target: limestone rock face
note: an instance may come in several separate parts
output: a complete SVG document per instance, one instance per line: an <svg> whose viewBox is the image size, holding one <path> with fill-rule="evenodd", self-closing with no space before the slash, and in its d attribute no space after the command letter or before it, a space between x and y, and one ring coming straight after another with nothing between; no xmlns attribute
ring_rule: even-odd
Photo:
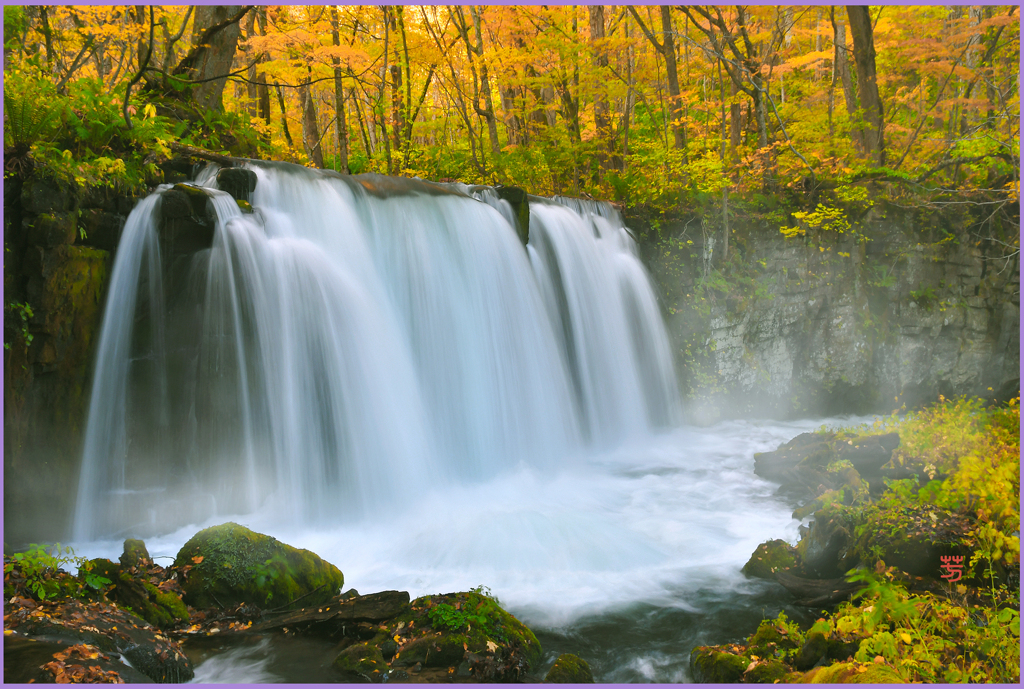
<svg viewBox="0 0 1024 689"><path fill-rule="evenodd" d="M939 396L975 395L1006 401L1019 390L1019 261L995 241L980 241L968 230L980 220L955 211L914 212L879 203L854 223L856 233L787 238L755 217L734 219L729 261L740 251L746 277L752 276L755 287L744 292L738 287L704 304L703 310L689 308L704 270L702 257L707 250L713 257L708 267L717 267L722 245L692 234L690 254L667 251L668 245L655 243L645 248L653 278L669 308L667 323L678 354L682 388L711 400L689 410L692 421L712 421L721 415L787 418L852 413L888 413L904 404L911 409ZM692 362L697 351L709 359L702 379L687 378L687 359ZM662 227L657 236L677 236L686 230L681 220L678 228ZM728 268L726 278L735 277L735 268Z"/></svg>

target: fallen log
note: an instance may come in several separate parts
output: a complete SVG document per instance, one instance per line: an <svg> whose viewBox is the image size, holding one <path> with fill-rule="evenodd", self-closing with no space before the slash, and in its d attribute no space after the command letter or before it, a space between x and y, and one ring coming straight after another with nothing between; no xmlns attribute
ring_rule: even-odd
<svg viewBox="0 0 1024 689"><path fill-rule="evenodd" d="M809 579L795 576L784 571L776 572L776 580L785 588L797 598L796 604L812 607L835 604L847 599L863 586L859 582L847 582L844 578L826 579Z"/></svg>
<svg viewBox="0 0 1024 689"><path fill-rule="evenodd" d="M336 626L364 622L380 622L397 616L409 607L410 601L409 593L404 591L384 591L347 599L337 597L323 605L278 613L265 613L264 618L246 631L259 632L275 630L287 627L293 629L312 627Z"/></svg>
<svg viewBox="0 0 1024 689"><path fill-rule="evenodd" d="M219 163L230 166L237 166L248 162L248 159L229 156L209 151L193 146L173 141L166 143L170 149L179 153L206 160Z"/></svg>

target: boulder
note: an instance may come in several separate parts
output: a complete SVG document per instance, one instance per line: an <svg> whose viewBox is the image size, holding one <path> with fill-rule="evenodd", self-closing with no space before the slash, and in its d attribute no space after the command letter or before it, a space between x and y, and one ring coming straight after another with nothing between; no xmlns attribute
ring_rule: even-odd
<svg viewBox="0 0 1024 689"><path fill-rule="evenodd" d="M755 551L742 569L742 573L749 577L773 580L779 571L787 571L797 566L799 559L798 550L780 538L762 543Z"/></svg>
<svg viewBox="0 0 1024 689"><path fill-rule="evenodd" d="M690 673L694 683L726 684L739 682L752 661L746 657L719 651L713 647L699 647L692 649L690 660Z"/></svg>
<svg viewBox="0 0 1024 689"><path fill-rule="evenodd" d="M77 212L67 211L43 213L35 216L26 217L23 222L29 243L38 246L49 248L74 243L77 235Z"/></svg>
<svg viewBox="0 0 1024 689"><path fill-rule="evenodd" d="M90 208L82 211L79 220L79 226L84 236L79 236L78 244L89 246L108 251L114 251L118 244L126 222L125 216L97 208Z"/></svg>
<svg viewBox="0 0 1024 689"><path fill-rule="evenodd" d="M219 188L229 194L238 201L251 202L251 194L255 190L258 179L256 173L252 170L240 167L222 168L217 175L217 183Z"/></svg>
<svg viewBox="0 0 1024 689"><path fill-rule="evenodd" d="M190 617L187 607L178 595L161 582L159 586L150 581L147 575L146 566L140 566L141 560L137 560L135 565L124 567L103 558L90 561L91 572L108 579L111 583L106 595L110 600L123 607L131 609L134 613L155 627L162 629L174 629L189 621ZM122 561L126 561L123 554Z"/></svg>
<svg viewBox="0 0 1024 689"><path fill-rule="evenodd" d="M88 656L97 653L94 665L102 671L112 668L103 660L116 660L122 655L130 661L133 668L157 683L186 682L194 676L192 665L177 642L168 639L140 618L105 601L85 601L70 599L58 602L50 601L37 602L18 599L5 605L5 646L14 638L22 639L55 640L89 648L82 651ZM56 656L72 649L66 648L55 653L50 681L61 681L55 678L61 670L70 675L70 665L83 663L80 658L67 655L62 659Z"/></svg>
<svg viewBox="0 0 1024 689"><path fill-rule="evenodd" d="M594 683L594 678L588 663L584 660L572 654L562 654L556 660L554 664L545 676L544 683Z"/></svg>
<svg viewBox="0 0 1024 689"><path fill-rule="evenodd" d="M516 230L519 237L523 244L526 245L529 239L529 226L530 214L528 196L524 189L512 186L496 185L494 190L500 198L510 204L516 217Z"/></svg>
<svg viewBox="0 0 1024 689"><path fill-rule="evenodd" d="M173 566L179 573L186 603L198 608L230 608L243 603L264 607L297 609L300 605L307 608L325 603L337 596L344 581L342 571L310 551L297 549L234 523L228 523L203 530L191 538L178 553Z"/></svg>
<svg viewBox="0 0 1024 689"><path fill-rule="evenodd" d="M379 648L369 643L358 643L347 648L340 653L333 662L333 666L342 674L346 681L383 683L387 681L389 674L389 667L385 661Z"/></svg>

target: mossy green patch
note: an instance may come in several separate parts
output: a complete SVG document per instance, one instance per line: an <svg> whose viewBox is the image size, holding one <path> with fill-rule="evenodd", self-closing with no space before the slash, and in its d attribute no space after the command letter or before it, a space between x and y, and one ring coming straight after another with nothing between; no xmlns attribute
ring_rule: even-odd
<svg viewBox="0 0 1024 689"><path fill-rule="evenodd" d="M742 570L743 574L752 577L766 579L774 579L777 572L791 569L797 565L796 549L783 540L777 539L760 544Z"/></svg>
<svg viewBox="0 0 1024 689"><path fill-rule="evenodd" d="M766 662L760 662L744 674L744 681L747 683L760 683L771 684L782 680L788 672L788 667L778 660L771 660Z"/></svg>
<svg viewBox="0 0 1024 689"><path fill-rule="evenodd" d="M895 670L881 663L848 663L844 662L813 669L802 676L798 683L838 684L843 683L884 684L906 683Z"/></svg>
<svg viewBox="0 0 1024 689"><path fill-rule="evenodd" d="M388 676L389 668L377 647L369 643L359 643L344 649L335 659L332 665L348 679L375 682L385 682Z"/></svg>
<svg viewBox="0 0 1024 689"><path fill-rule="evenodd" d="M589 664L584 660L572 654L561 654L543 679L547 683L593 683L594 679Z"/></svg>
<svg viewBox="0 0 1024 689"><path fill-rule="evenodd" d="M282 543L272 537L257 533L235 523L228 523L200 531L181 548L173 565L182 575L185 602L197 608L230 608L244 602L261 607L290 608L314 606L325 603L338 594L344 580L342 572L310 551L297 549Z"/></svg>
<svg viewBox="0 0 1024 689"><path fill-rule="evenodd" d="M750 663L752 662L750 658L719 651L712 647L695 647L691 653L690 666L691 675L696 683L709 683L718 684L739 682Z"/></svg>

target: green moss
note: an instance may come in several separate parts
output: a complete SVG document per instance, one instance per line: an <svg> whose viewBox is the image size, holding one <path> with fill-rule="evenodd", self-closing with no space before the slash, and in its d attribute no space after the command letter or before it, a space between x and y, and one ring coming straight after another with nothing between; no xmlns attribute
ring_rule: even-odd
<svg viewBox="0 0 1024 689"><path fill-rule="evenodd" d="M803 640L796 626L788 623L782 613L778 620L763 620L758 629L748 640L748 652L761 658L785 657L801 646Z"/></svg>
<svg viewBox="0 0 1024 689"><path fill-rule="evenodd" d="M690 668L693 679L696 683L709 683L718 684L739 682L751 661L748 657L735 655L718 651L711 647L695 647L691 653Z"/></svg>
<svg viewBox="0 0 1024 689"><path fill-rule="evenodd" d="M838 684L843 683L886 684L904 683L903 679L890 667L880 663L861 664L857 663L836 663L832 665L814 669L805 674L800 683Z"/></svg>
<svg viewBox="0 0 1024 689"><path fill-rule="evenodd" d="M743 676L746 683L762 683L771 684L781 680L788 674L788 669L781 661L775 660L771 660L766 662L761 662L756 665Z"/></svg>
<svg viewBox="0 0 1024 689"><path fill-rule="evenodd" d="M360 679L364 681L379 682L386 681L388 674L389 668L378 648L370 643L361 643L349 647L342 651L333 662L333 666L349 679Z"/></svg>
<svg viewBox="0 0 1024 689"><path fill-rule="evenodd" d="M240 210L244 213L249 214L253 213L253 209L250 203L246 201L238 199L236 202Z"/></svg>
<svg viewBox="0 0 1024 689"><path fill-rule="evenodd" d="M425 659L423 663L425 667L448 667L457 666L462 660L469 644L469 638L460 634L446 634L435 639L428 644Z"/></svg>
<svg viewBox="0 0 1024 689"><path fill-rule="evenodd" d="M120 562L123 567L128 568L141 565L144 566L152 562L144 541L137 539L126 539L124 542L124 550L120 558Z"/></svg>
<svg viewBox="0 0 1024 689"><path fill-rule="evenodd" d="M762 543L754 552L741 571L749 577L768 579L775 579L775 572L789 570L797 564L796 550L785 541L777 539Z"/></svg>
<svg viewBox="0 0 1024 689"><path fill-rule="evenodd" d="M594 679L588 663L580 658L572 654L561 654L543 679L547 683L594 683Z"/></svg>
<svg viewBox="0 0 1024 689"><path fill-rule="evenodd" d="M201 531L185 544L176 557L174 567L183 572L184 601L197 608L232 607L244 602L262 607L308 607L325 603L338 594L344 580L342 572L310 551L297 549L232 522Z"/></svg>
<svg viewBox="0 0 1024 689"><path fill-rule="evenodd" d="M807 638L798 655L795 661L796 668L799 670L807 670L811 668L823 657L828 653L828 641L823 633L815 631L808 634Z"/></svg>

